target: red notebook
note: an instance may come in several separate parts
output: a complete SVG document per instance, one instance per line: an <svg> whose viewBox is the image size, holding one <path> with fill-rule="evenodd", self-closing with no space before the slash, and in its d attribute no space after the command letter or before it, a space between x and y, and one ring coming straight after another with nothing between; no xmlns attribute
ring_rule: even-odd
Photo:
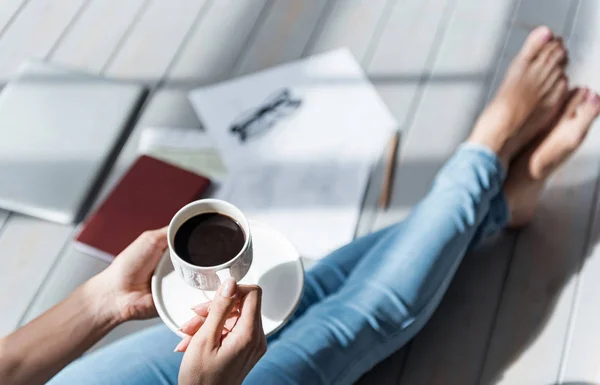
<svg viewBox="0 0 600 385"><path fill-rule="evenodd" d="M210 181L206 178L148 156L141 156L126 173L103 203L88 217L76 239L75 247L86 253L104 260L110 261L145 230L160 228L166 226L179 209L188 203L200 197L210 185Z"/></svg>

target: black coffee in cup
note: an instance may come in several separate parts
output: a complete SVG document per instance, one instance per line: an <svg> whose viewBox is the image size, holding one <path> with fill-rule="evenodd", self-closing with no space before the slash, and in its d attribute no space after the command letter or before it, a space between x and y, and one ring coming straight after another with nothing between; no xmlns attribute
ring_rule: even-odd
<svg viewBox="0 0 600 385"><path fill-rule="evenodd" d="M192 217L183 223L176 233L174 239L174 245L175 251L180 258L189 263L196 266L207 267L220 265L229 261L238 255L245 243L245 235L243 229L237 221L225 215L217 213L204 213Z"/></svg>

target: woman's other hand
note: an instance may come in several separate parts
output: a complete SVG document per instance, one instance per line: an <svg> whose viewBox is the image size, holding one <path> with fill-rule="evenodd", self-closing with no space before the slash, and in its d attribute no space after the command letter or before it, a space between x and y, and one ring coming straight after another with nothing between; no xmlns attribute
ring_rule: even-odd
<svg viewBox="0 0 600 385"><path fill-rule="evenodd" d="M252 368L266 351L267 345L262 325L261 314L261 300L262 292L259 286L251 285L237 285L234 279L230 278L221 287L210 304L210 309L207 304L196 309L197 316L184 326L184 332L193 336L185 337L177 347L175 351L185 351L179 374L179 383L185 385L205 385L240 384Z"/></svg>
<svg viewBox="0 0 600 385"><path fill-rule="evenodd" d="M112 309L113 316L121 322L136 319L147 319L157 316L150 289L151 277L167 246L167 227L161 229L144 232L115 258L111 265L96 277L98 290L105 290L108 298L107 302Z"/></svg>

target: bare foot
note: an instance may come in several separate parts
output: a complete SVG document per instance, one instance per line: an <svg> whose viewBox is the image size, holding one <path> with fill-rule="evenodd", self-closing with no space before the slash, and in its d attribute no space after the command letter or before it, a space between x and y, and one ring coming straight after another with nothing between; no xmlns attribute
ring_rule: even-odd
<svg viewBox="0 0 600 385"><path fill-rule="evenodd" d="M497 154L506 166L518 151L540 132L541 127L537 124L524 124L541 105L560 101L560 96L565 94L567 85L564 73L564 65L566 61L566 51L561 39L553 38L550 28L540 26L531 32L519 53L512 62L495 97L479 118L472 134L468 141L485 145Z"/></svg>
<svg viewBox="0 0 600 385"><path fill-rule="evenodd" d="M523 126L519 131L522 135L523 142L528 143L536 136L544 132L545 129L549 129L553 127L555 122L563 108L569 94L569 88L568 79L564 74L545 95L536 106L533 111L525 122ZM564 59L560 64L564 72L564 70L568 62L568 56L562 38L558 36L555 40L565 52Z"/></svg>
<svg viewBox="0 0 600 385"><path fill-rule="evenodd" d="M600 98L597 94L586 89L576 89L571 94L566 106L556 124L542 138L531 145L511 163L509 173L504 185L504 191L511 214L511 220L509 227L520 227L530 222L534 214L540 194L549 175L569 157L582 143L593 122L600 112Z"/></svg>

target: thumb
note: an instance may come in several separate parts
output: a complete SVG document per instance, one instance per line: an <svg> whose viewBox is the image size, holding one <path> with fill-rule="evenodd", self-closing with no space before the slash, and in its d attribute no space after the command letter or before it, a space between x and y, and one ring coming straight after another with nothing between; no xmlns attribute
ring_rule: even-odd
<svg viewBox="0 0 600 385"><path fill-rule="evenodd" d="M236 300L237 285L235 279L230 277L222 284L211 303L209 313L204 324L200 330L210 340L217 346L220 344L222 332L225 323L235 304Z"/></svg>

